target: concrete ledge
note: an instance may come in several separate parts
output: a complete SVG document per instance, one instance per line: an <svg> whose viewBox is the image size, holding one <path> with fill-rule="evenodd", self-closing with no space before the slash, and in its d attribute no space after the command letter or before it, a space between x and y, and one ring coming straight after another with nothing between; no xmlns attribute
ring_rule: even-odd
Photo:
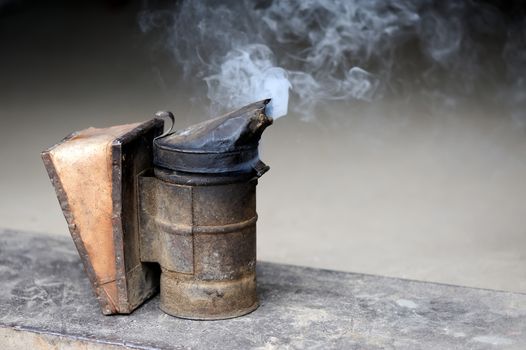
<svg viewBox="0 0 526 350"><path fill-rule="evenodd" d="M222 321L194 321L178 319L164 314L158 308L159 302L157 296L128 316L102 316L71 239L4 230L0 231L0 349L7 349L80 349L297 349L526 349L526 295L350 273L338 272L258 262L258 278L261 306L255 312L240 318Z"/></svg>

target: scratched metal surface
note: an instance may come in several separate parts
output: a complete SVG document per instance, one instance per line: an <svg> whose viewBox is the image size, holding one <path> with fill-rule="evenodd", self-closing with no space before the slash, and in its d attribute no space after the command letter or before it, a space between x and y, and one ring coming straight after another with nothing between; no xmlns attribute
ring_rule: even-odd
<svg viewBox="0 0 526 350"><path fill-rule="evenodd" d="M302 349L526 349L526 295L357 274L265 263L258 263L258 278L261 307L245 317L222 321L193 321L178 319L162 313L158 308L158 297L153 299L129 316L102 316L71 240L60 237L0 230L0 332L0 345L13 346L15 337L19 347L26 333L28 343L39 333L38 344L44 348L45 339L52 343L49 347L64 343L66 348L78 348L119 347L146 349Z"/></svg>

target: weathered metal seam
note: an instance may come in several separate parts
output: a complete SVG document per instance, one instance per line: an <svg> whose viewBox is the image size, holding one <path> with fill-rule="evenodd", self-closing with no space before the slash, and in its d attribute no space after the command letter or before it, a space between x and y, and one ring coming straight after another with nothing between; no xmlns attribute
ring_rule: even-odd
<svg viewBox="0 0 526 350"><path fill-rule="evenodd" d="M244 221L231 224L221 225L210 225L204 226L180 224L175 224L160 220L156 218L156 223L159 225L160 229L167 233L179 235L209 234L225 234L233 232L242 230L255 225L257 221L257 215Z"/></svg>
<svg viewBox="0 0 526 350"><path fill-rule="evenodd" d="M190 187L191 197L191 222L192 254L192 274L195 274L196 264L196 258L195 239L195 235L194 237L195 229L195 194L194 187Z"/></svg>
<svg viewBox="0 0 526 350"><path fill-rule="evenodd" d="M117 295L118 299L118 313L129 313L128 294L126 282L126 276L124 256L122 216L122 141L118 138L111 143L111 149L110 164L112 168L111 174L112 194L112 227L115 257Z"/></svg>

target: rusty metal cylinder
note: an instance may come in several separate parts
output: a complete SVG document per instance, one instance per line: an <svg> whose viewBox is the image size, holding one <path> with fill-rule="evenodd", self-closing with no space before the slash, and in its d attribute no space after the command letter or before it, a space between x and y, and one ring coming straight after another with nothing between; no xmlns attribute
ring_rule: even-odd
<svg viewBox="0 0 526 350"><path fill-rule="evenodd" d="M259 160L257 149L261 133L273 120L264 114L266 101L262 101L225 116L159 138L154 144L154 173L144 174L139 180L141 243L141 261L158 262L161 268L161 309L168 314L185 318L206 320L231 318L246 314L258 308L256 288L256 187L258 179L269 168Z"/></svg>
<svg viewBox="0 0 526 350"><path fill-rule="evenodd" d="M168 238L165 246L169 249L179 242L188 250L175 259L180 263L182 268L169 264L165 266L161 265L161 309L167 313L176 316L200 319L228 318L243 315L257 308L258 304L256 289L256 188L257 180L252 177L228 176L210 181L210 176L193 175L191 181L186 177L177 176L175 172L170 173L157 169L156 175L165 191L164 201L174 203L185 203L176 224L167 224ZM173 221L175 217L164 217L160 215L155 218L159 227Z"/></svg>

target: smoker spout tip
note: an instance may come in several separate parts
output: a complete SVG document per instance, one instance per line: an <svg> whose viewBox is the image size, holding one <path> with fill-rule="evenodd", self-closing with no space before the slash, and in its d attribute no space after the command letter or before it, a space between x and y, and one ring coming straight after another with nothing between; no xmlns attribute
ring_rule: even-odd
<svg viewBox="0 0 526 350"><path fill-rule="evenodd" d="M266 125L272 125L274 121L274 118L267 114L266 108L265 106L265 110L264 114L266 118ZM268 98L263 100L263 104L266 106L270 103L272 99L270 98Z"/></svg>

